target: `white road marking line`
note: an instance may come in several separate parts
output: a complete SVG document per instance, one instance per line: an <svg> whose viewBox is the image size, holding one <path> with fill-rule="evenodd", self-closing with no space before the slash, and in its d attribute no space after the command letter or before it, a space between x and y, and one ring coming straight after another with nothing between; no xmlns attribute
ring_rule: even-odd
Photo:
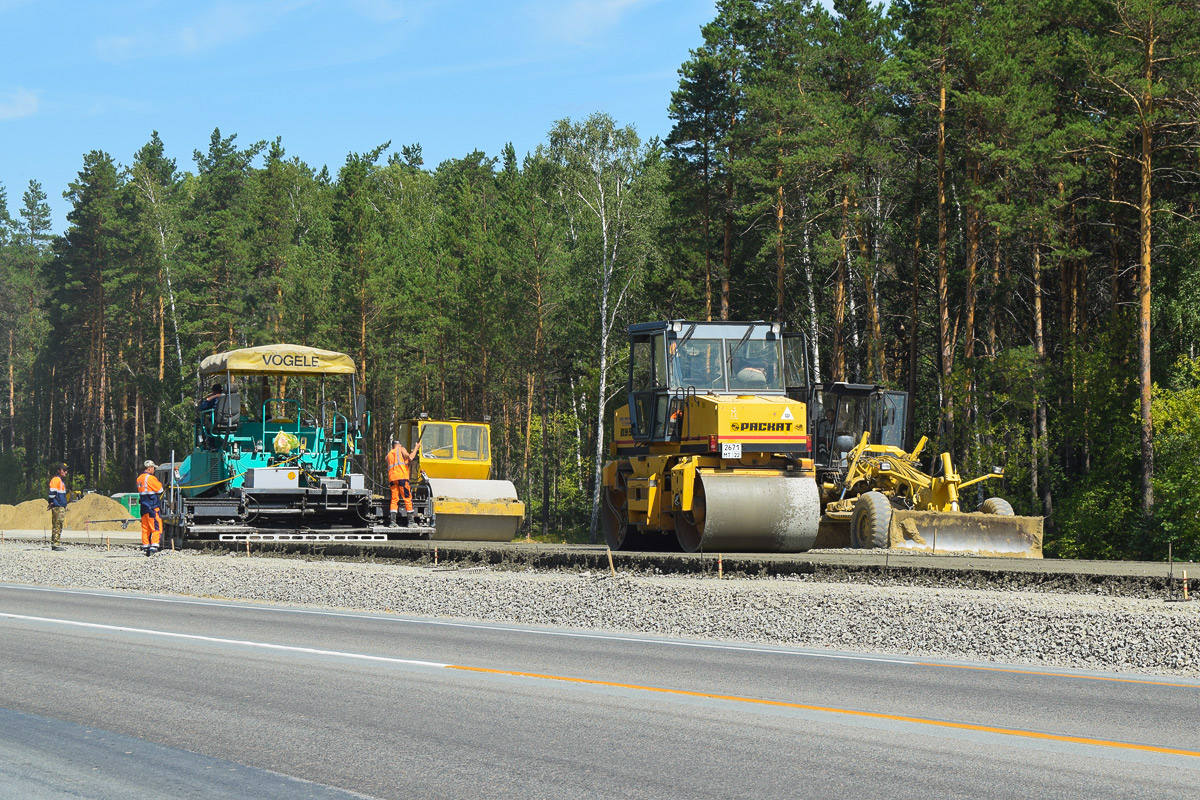
<svg viewBox="0 0 1200 800"><path fill-rule="evenodd" d="M480 630L529 635L584 639L749 653L893 664L907 666L929 666L927 659L920 663L916 660L792 649L765 647L727 643L678 640L577 631L549 630L484 623L412 618L408 617L239 603L231 601L210 601L195 599L155 597L43 587L0 584L0 588L163 603L266 612L361 619L400 624Z"/></svg>
<svg viewBox="0 0 1200 800"><path fill-rule="evenodd" d="M342 651L225 638L104 624L54 618L39 617L0 612L0 617L29 622L48 623L89 629L136 634L257 648L314 655L330 656L358 660L435 668L449 668L451 664L412 659L378 656Z"/></svg>

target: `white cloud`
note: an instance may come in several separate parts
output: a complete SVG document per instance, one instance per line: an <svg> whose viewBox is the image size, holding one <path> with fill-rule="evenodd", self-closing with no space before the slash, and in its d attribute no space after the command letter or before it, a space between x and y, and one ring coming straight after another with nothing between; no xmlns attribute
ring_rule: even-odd
<svg viewBox="0 0 1200 800"><path fill-rule="evenodd" d="M549 38L572 44L588 44L619 24L626 13L635 8L652 4L658 0L561 0L557 2L538 2L527 6L527 12L540 21L544 34Z"/></svg>
<svg viewBox="0 0 1200 800"><path fill-rule="evenodd" d="M39 99L36 94L23 88L18 88L13 92L0 94L0 120L18 119L34 115L39 110Z"/></svg>
<svg viewBox="0 0 1200 800"><path fill-rule="evenodd" d="M106 61L124 61L167 55L196 55L247 39L273 29L285 18L296 11L313 4L314 0L268 0L256 3L218 2L205 7L193 14L187 22L174 29L158 28L145 28L132 34L98 38L95 44L97 54Z"/></svg>

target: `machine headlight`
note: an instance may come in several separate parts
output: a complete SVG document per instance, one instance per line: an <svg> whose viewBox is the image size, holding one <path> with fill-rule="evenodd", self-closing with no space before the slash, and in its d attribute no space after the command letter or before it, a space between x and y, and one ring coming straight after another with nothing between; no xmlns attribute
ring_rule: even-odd
<svg viewBox="0 0 1200 800"><path fill-rule="evenodd" d="M891 463L883 460L880 464L880 471L890 471L892 468Z"/></svg>

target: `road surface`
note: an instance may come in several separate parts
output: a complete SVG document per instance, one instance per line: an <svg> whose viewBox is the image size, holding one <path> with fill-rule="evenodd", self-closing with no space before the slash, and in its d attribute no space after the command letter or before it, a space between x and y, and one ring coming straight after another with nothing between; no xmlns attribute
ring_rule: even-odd
<svg viewBox="0 0 1200 800"><path fill-rule="evenodd" d="M0 783L12 797L638 797L912 797L1173 797L1194 795L1200 782L1200 680L1137 675L1119 675L562 630L144 595L0 584Z"/></svg>

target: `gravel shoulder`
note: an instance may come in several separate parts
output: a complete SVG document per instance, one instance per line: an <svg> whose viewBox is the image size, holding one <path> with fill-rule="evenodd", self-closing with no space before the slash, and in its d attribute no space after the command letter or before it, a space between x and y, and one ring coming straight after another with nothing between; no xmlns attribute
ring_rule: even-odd
<svg viewBox="0 0 1200 800"><path fill-rule="evenodd" d="M165 553L146 560L134 546L71 546L66 553L53 553L38 543L10 540L0 545L0 582L117 590L606 631L1112 671L1200 676L1200 603L1169 603L1158 600L1047 593L829 583L803 578L734 579L688 576L631 576L618 574L444 569L376 563L189 552Z"/></svg>

